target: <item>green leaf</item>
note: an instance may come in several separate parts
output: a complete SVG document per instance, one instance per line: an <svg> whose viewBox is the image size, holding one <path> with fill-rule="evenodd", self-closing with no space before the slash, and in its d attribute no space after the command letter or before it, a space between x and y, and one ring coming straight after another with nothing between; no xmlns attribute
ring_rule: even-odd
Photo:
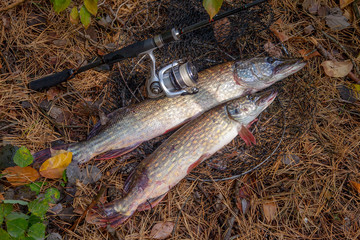
<svg viewBox="0 0 360 240"><path fill-rule="evenodd" d="M203 5L205 9L209 15L210 16L210 20L213 19L213 18L219 11L223 2L223 0L203 0Z"/></svg>
<svg viewBox="0 0 360 240"><path fill-rule="evenodd" d="M65 183L69 182L68 181L66 173L66 168L63 173L63 177L62 178L64 182Z"/></svg>
<svg viewBox="0 0 360 240"><path fill-rule="evenodd" d="M29 228L28 232L28 236L33 238L37 240L43 240L45 237L45 230L46 226L42 223L36 223Z"/></svg>
<svg viewBox="0 0 360 240"><path fill-rule="evenodd" d="M32 191L36 192L36 194L39 194L41 190L42 185L43 186L45 186L49 183L45 182L32 182L34 183L30 183L29 186Z"/></svg>
<svg viewBox="0 0 360 240"><path fill-rule="evenodd" d="M85 28L86 30L89 26L91 21L91 16L87 9L86 10L85 6L82 6L80 10L80 18L81 22Z"/></svg>
<svg viewBox="0 0 360 240"><path fill-rule="evenodd" d="M77 7L73 7L70 14L70 22L73 24L78 24L79 22L79 13Z"/></svg>
<svg viewBox="0 0 360 240"><path fill-rule="evenodd" d="M72 0L53 0L53 7L55 12L58 13L59 13L64 10L68 7L71 1Z"/></svg>
<svg viewBox="0 0 360 240"><path fill-rule="evenodd" d="M10 204L5 204L1 203L0 206L0 226L2 223L4 218L13 211L13 206Z"/></svg>
<svg viewBox="0 0 360 240"><path fill-rule="evenodd" d="M36 199L28 204L28 208L31 213L41 218L43 218L47 211L49 207L48 202L47 200L42 200Z"/></svg>
<svg viewBox="0 0 360 240"><path fill-rule="evenodd" d="M19 204L24 206L28 205L28 202L21 200L3 200L4 203L13 204Z"/></svg>
<svg viewBox="0 0 360 240"><path fill-rule="evenodd" d="M4 229L0 228L0 239L3 240L11 240L11 237Z"/></svg>
<svg viewBox="0 0 360 240"><path fill-rule="evenodd" d="M23 235L28 227L28 216L22 213L15 212L11 212L6 218L6 220L7 232L13 237L18 238Z"/></svg>
<svg viewBox="0 0 360 240"><path fill-rule="evenodd" d="M16 219L23 219L27 220L29 217L29 216L23 213L17 212L12 212L6 216L6 221L10 221Z"/></svg>
<svg viewBox="0 0 360 240"><path fill-rule="evenodd" d="M97 14L98 6L97 7L98 0L84 0L84 4L86 8L91 14L95 16Z"/></svg>
<svg viewBox="0 0 360 240"><path fill-rule="evenodd" d="M56 203L56 199L57 201L60 197L60 191L59 193L58 189L54 188L50 188L46 190L45 195L45 199L50 202L52 203Z"/></svg>
<svg viewBox="0 0 360 240"><path fill-rule="evenodd" d="M31 214L28 220L29 222L29 226L31 226L37 223L42 223L42 219L39 217L33 214Z"/></svg>
<svg viewBox="0 0 360 240"><path fill-rule="evenodd" d="M14 156L14 161L17 165L21 167L25 167L29 165L33 162L33 157L28 149L24 146L21 146L16 152Z"/></svg>

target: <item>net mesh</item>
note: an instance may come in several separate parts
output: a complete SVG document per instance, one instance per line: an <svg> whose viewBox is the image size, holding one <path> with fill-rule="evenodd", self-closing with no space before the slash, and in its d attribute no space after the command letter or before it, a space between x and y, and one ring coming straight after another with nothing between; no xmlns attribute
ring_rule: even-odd
<svg viewBox="0 0 360 240"><path fill-rule="evenodd" d="M215 65L234 60L248 58L265 54L262 47L267 41L262 35L269 36L267 31L273 22L274 16L271 6L266 3L260 5L220 20L208 26L183 35L180 41L170 43L161 48L154 51L157 62L157 67L162 67L178 59L182 59L193 62L199 71L209 68ZM284 125L284 118L278 105L262 116L263 120L268 122L266 126L273 128L272 131L262 131L260 122L255 129L258 146L247 149L239 137L192 172L188 179L222 179L243 174L250 170L255 169L271 156L279 141L269 141L269 135L281 137ZM144 17L151 24L141 30L137 28L127 28L134 41L144 40L174 27L178 29L191 25L200 21L210 19L200 1L190 0L186 1L168 0L160 2L150 2L139 12L146 11L146 15L152 17L154 22ZM115 74L114 79L117 84L115 95L130 98L145 99L145 90L144 83L150 74L149 69L150 64L148 58L139 58L123 61L120 68L121 74ZM141 159L144 152L151 153L165 139L170 135L166 135L150 141L141 145L133 158ZM242 6L245 2L230 2L224 2L220 13ZM126 22L125 26L135 26L135 16ZM125 101L121 100L118 104L121 108ZM127 86L123 85L126 81Z"/></svg>

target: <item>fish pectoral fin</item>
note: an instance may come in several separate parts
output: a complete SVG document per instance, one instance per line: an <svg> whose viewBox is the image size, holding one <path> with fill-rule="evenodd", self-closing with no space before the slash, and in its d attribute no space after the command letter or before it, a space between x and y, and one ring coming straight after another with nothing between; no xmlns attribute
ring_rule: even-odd
<svg viewBox="0 0 360 240"><path fill-rule="evenodd" d="M167 191L165 194L161 195L158 197L150 199L145 202L141 204L137 207L137 211L143 211L148 210L153 208L161 202L167 194Z"/></svg>
<svg viewBox="0 0 360 240"><path fill-rule="evenodd" d="M256 140L252 133L251 133L247 127L243 126L241 126L241 128L239 132L239 136L245 141L246 145L250 146L253 142L254 145L256 145Z"/></svg>
<svg viewBox="0 0 360 240"><path fill-rule="evenodd" d="M253 124L258 121L258 118L255 118L254 120L250 122L247 126L247 128L250 128L252 124Z"/></svg>

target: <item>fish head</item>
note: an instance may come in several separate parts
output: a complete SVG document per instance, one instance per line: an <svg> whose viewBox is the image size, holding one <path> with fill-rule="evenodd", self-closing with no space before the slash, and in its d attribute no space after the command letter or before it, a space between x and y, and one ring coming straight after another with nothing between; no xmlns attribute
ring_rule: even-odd
<svg viewBox="0 0 360 240"><path fill-rule="evenodd" d="M253 93L269 86L284 78L297 72L303 68L307 64L300 58L284 58L266 57L261 58L253 58L246 61L240 61L235 63L234 68L234 76L235 80L238 84L250 89L252 89L247 93Z"/></svg>
<svg viewBox="0 0 360 240"><path fill-rule="evenodd" d="M226 110L229 117L234 120L241 123L246 126L249 124L263 111L273 102L277 95L277 92L262 92L264 93L259 93L251 95L246 96L232 101L226 104Z"/></svg>

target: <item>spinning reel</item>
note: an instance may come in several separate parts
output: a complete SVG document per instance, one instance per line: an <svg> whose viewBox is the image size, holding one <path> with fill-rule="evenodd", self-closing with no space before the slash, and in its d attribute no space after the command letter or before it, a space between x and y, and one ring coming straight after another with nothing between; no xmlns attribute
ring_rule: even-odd
<svg viewBox="0 0 360 240"><path fill-rule="evenodd" d="M155 57L152 50L146 54L150 55L151 63L151 77L146 82L146 86L148 97L153 98L157 98L161 96L173 97L181 95L194 94L198 92L198 88L196 86L198 75L197 70L194 65L190 62L184 62L181 60L176 61L160 69L157 74L156 70L156 66Z"/></svg>

